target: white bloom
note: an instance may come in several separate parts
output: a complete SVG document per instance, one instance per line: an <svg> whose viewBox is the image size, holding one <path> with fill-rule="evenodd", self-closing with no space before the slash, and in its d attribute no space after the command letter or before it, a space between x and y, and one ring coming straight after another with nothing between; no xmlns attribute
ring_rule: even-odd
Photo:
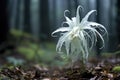
<svg viewBox="0 0 120 80"><path fill-rule="evenodd" d="M71 19L66 16L65 13L69 11L67 9L64 13L64 14L66 21L67 22L63 22L69 25L67 26L69 27L62 27L54 31L52 34L53 36L56 33L61 32L61 36L58 41L56 48L57 51L60 52L61 52L61 49L64 44L65 46L66 52L68 56L70 56L73 61L74 61L78 60L81 55L84 61L85 60L88 58L88 52L89 54L88 50L92 48L96 43L97 41L97 37L101 37L100 38L103 44L101 48L104 46L104 40L102 36L105 34L107 33L107 32L106 28L102 25L98 23L94 22L92 22L88 21L89 16L94 12L96 12L96 10L91 10L89 13L88 11L87 15L80 21L79 11L81 7L82 8L81 6L78 6L76 14L76 17L74 17ZM104 33L103 35L99 32L98 33L98 29L100 32L101 30L103 34Z"/></svg>

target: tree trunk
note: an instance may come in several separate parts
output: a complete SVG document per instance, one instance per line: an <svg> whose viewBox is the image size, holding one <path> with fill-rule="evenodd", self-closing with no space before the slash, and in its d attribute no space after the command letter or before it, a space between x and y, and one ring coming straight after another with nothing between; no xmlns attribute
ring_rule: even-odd
<svg viewBox="0 0 120 80"><path fill-rule="evenodd" d="M25 1L24 4L25 7L24 12L24 24L25 28L24 26L25 29L24 30L28 32L30 32L30 0L23 0Z"/></svg>
<svg viewBox="0 0 120 80"><path fill-rule="evenodd" d="M117 30L119 42L120 45L120 23L119 25L120 19L120 0L117 0Z"/></svg>
<svg viewBox="0 0 120 80"><path fill-rule="evenodd" d="M48 15L49 13L48 8L49 4L48 6L48 0L41 0L40 5L41 10L40 8L41 20L41 24L42 28L41 31L43 36L43 40L44 39L46 40L50 38L50 30L49 19Z"/></svg>
<svg viewBox="0 0 120 80"><path fill-rule="evenodd" d="M3 44L7 41L8 29L9 31L8 22L7 8L7 0L1 0L0 3L0 12L1 10L0 15L0 53L4 52L3 51L4 48L5 50L5 45Z"/></svg>

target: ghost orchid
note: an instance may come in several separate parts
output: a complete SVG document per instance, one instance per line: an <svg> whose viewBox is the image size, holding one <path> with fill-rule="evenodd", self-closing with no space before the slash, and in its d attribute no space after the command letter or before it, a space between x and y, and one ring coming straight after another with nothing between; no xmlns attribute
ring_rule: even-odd
<svg viewBox="0 0 120 80"><path fill-rule="evenodd" d="M96 10L92 10L89 12L87 14L80 22L80 17L79 12L81 8L82 10L82 7L80 6L78 6L76 14L76 17L72 17L72 19L68 18L66 15L66 13L70 11L66 10L65 9L64 16L66 20L67 21L62 23L68 25L68 27L61 27L53 32L52 35L53 36L55 35L53 34L60 32L61 36L58 41L56 48L57 51L60 52L61 52L61 49L64 44L65 48L65 49L68 56L70 56L73 62L77 60L82 56L84 62L86 61L88 57L89 51L96 43L97 42L97 38L98 36L101 40L103 44L101 47L102 49L104 46L104 40L103 38L104 34L107 34L107 32L106 28L102 25L98 23L94 22L88 21L89 16L94 12L96 12ZM98 31L102 31L103 34L102 34Z"/></svg>

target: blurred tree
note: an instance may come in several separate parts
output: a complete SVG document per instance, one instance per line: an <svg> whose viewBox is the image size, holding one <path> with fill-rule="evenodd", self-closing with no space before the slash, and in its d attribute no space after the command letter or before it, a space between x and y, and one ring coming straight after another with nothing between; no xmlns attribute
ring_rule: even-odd
<svg viewBox="0 0 120 80"><path fill-rule="evenodd" d="M48 0L41 0L40 2L40 6L41 10L40 8L41 20L41 24L42 28L41 26L41 31L45 39L46 37L47 39L50 38L50 32L49 19L49 15L48 17L49 13L49 12L48 8L49 10Z"/></svg>
<svg viewBox="0 0 120 80"><path fill-rule="evenodd" d="M19 26L19 17L20 9L19 11L20 6L19 8L20 4L18 4L22 1L20 0L18 0L16 4L17 4L16 7L16 13L15 22L16 20L15 26Z"/></svg>
<svg viewBox="0 0 120 80"><path fill-rule="evenodd" d="M120 0L117 0L117 30L119 41L119 45L120 43L120 23L119 25L120 21Z"/></svg>
<svg viewBox="0 0 120 80"><path fill-rule="evenodd" d="M24 10L24 17L25 21L24 19L24 24L25 28L24 26L25 30L25 31L30 32L30 0L24 0L24 7L25 5Z"/></svg>
<svg viewBox="0 0 120 80"><path fill-rule="evenodd" d="M7 0L1 0L0 3L0 12L1 10L0 15L0 53L2 53L3 52L5 47L4 42L8 41L7 40L7 37L9 28L8 25L8 21L7 8Z"/></svg>
<svg viewBox="0 0 120 80"><path fill-rule="evenodd" d="M18 0L8 0L8 7L7 5L8 9L8 11L9 15L8 13L9 19L9 23L10 29L15 29L16 27L16 21L17 13L18 9L17 11L18 5L17 7L18 3ZM13 6L13 4L14 4L14 5Z"/></svg>
<svg viewBox="0 0 120 80"><path fill-rule="evenodd" d="M41 27L40 24L41 26L41 22L40 19L41 18L40 14L41 16L40 11L40 7L39 3L40 5L40 0L30 0L30 26L32 27L30 27L32 31L31 32L34 38L39 39L41 36L40 32L41 34Z"/></svg>

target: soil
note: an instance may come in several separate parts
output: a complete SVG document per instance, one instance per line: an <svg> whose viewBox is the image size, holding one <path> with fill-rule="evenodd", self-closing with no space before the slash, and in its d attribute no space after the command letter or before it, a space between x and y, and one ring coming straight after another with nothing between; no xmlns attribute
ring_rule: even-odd
<svg viewBox="0 0 120 80"><path fill-rule="evenodd" d="M33 64L29 64L29 62L27 65L19 66L15 66L17 67L13 66L12 68L3 67L0 72L1 80L120 80L120 70L114 70L115 65L116 66L120 67L120 63L119 61L111 62L108 58L107 60L103 62L103 58L102 61L98 62L95 63L98 63L94 65L95 61L91 60L90 64L89 62L83 69L83 66L76 66L69 68L62 68L54 67L56 68L41 67L40 65L36 64L37 65Z"/></svg>

